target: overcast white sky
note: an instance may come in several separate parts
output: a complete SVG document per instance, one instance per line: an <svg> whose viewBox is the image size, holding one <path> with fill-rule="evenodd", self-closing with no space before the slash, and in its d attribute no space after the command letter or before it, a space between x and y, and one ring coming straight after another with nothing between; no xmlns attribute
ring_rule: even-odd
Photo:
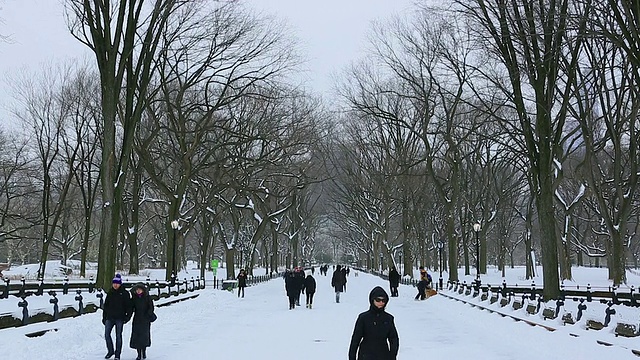
<svg viewBox="0 0 640 360"><path fill-rule="evenodd" d="M329 95L332 88L331 76L361 56L366 45L366 36L372 21L388 19L393 15L408 16L415 0L244 0L246 4L258 10L285 20L300 42L302 55L308 60L303 80L307 86L319 93ZM11 36L11 43L0 43L0 123L6 124L10 115L8 108L12 99L11 90L7 83L7 76L19 72L24 68L36 71L45 64L85 58L93 60L87 50L69 34L64 21L62 0L0 0L0 34Z"/></svg>

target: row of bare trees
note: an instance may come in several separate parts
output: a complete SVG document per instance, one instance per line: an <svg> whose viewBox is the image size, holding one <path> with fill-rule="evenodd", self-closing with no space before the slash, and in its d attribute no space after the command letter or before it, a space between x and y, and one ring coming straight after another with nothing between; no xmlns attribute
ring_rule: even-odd
<svg viewBox="0 0 640 360"><path fill-rule="evenodd" d="M408 275L413 264L437 265L438 242L445 242L450 280L458 280L457 269L462 260L467 275L476 256L475 237L480 238L480 272L484 273L488 262L493 262L503 269L508 263L525 262L529 278L538 252L542 258L545 298L557 297L561 279L571 279L571 264L584 264L584 257L605 258L611 279L616 286L625 282L625 265L630 261L637 263L640 248L636 233L638 222L638 99L638 11L633 2L616 1L564 0L555 1L457 0L445 8L423 7L414 18L376 25L371 42L371 56L344 73L340 87L345 106L344 132L332 148L332 195L337 224L352 253L376 267L398 261L400 251ZM481 231L475 235L472 224L479 223Z"/></svg>
<svg viewBox="0 0 640 360"><path fill-rule="evenodd" d="M421 7L414 18L375 25L371 39L371 56L345 71L338 85L343 107L329 115L320 101L292 85L289 77L298 64L293 44L276 21L255 16L236 2L168 0L90 1L66 0L71 33L95 54L96 68L73 67L23 79L17 87L21 104L17 112L29 139L15 138L3 145L0 211L0 241L15 243L13 257L37 252L43 272L52 245L64 257L98 258L98 282L106 286L117 266L137 272L139 263L166 264L167 278L189 258L196 257L203 267L216 251L226 258L232 275L236 263L250 267L257 261L274 271L279 264L296 265L322 252L322 259L355 260L377 268L402 259L406 275L414 265L448 266L450 280L457 280L461 264L468 275L476 260L482 274L492 262L502 269L523 262L530 277L538 260L543 265L544 297L557 297L561 279L571 279L571 265L604 259L615 284L625 283L625 264L638 260L638 140L637 125L639 60L636 10L629 2L580 0L455 0L446 8ZM446 255L442 265L438 260L439 245Z"/></svg>
<svg viewBox="0 0 640 360"><path fill-rule="evenodd" d="M198 259L203 276L207 262L214 257L225 257L229 276L233 276L235 263L252 268L257 260L273 272L283 262L290 266L312 259L314 248L314 227L320 223L312 210L318 200L312 188L322 179L319 144L328 131L326 115L319 101L290 83L288 76L298 63L293 44L277 21L256 16L236 2L158 0L152 1L70 1L66 2L71 33L94 52L97 66L69 66L26 76L15 85L21 103L16 110L25 135L3 143L0 236L11 258L22 261L36 253L40 264L39 276L44 276L46 261L52 254L64 260L80 255L83 276L87 259L98 259L97 283L107 287L116 269L128 268L130 273L139 273L139 264L165 266L167 279L189 259Z"/></svg>

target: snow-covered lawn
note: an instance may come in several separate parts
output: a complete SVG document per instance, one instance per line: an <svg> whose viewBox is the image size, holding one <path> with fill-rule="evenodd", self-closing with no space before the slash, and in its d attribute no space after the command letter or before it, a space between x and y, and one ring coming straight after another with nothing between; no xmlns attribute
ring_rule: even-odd
<svg viewBox="0 0 640 360"><path fill-rule="evenodd" d="M321 360L346 359L350 337L357 314L368 308L368 293L374 286L380 285L387 289L387 283L378 277L361 273L355 278L353 271L340 304L335 303L329 277L320 276L316 271L318 290L312 311L303 307L289 311L282 278L247 288L245 299L238 299L234 293L211 289L203 290L198 298L157 309L159 319L152 327L152 346L148 351L149 360L204 359L257 359L288 360L292 359ZM569 336L568 331L551 332L474 308L438 295L420 303L413 300L415 289L409 286L400 286L400 298L392 298L387 308L394 316L400 337L399 359L551 359L636 359L629 350L619 346L607 347L595 344L599 332L585 332L578 337ZM25 328L3 329L0 333L12 360L51 359L101 359L106 352L103 337L103 327L98 313L47 324L60 330L37 338L24 337ZM125 327L125 348L122 359L135 359L135 352L127 347L131 328L128 323Z"/></svg>

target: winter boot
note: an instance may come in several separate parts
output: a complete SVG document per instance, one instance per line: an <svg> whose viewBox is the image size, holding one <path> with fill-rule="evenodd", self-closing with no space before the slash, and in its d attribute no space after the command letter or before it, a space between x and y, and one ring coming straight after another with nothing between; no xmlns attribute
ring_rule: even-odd
<svg viewBox="0 0 640 360"><path fill-rule="evenodd" d="M146 359L146 347L142 349L142 359Z"/></svg>
<svg viewBox="0 0 640 360"><path fill-rule="evenodd" d="M312 304L309 304L308 307L310 309L312 309Z"/></svg>
<svg viewBox="0 0 640 360"><path fill-rule="evenodd" d="M137 355L136 360L141 360L142 358L142 354L141 349L137 349Z"/></svg>
<svg viewBox="0 0 640 360"><path fill-rule="evenodd" d="M114 354L113 352L110 352L106 354L104 358L106 359L110 359Z"/></svg>

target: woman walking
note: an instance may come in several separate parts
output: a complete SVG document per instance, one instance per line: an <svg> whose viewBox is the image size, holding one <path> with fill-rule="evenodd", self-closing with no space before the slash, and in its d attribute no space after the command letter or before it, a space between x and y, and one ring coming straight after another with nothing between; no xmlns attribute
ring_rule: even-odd
<svg viewBox="0 0 640 360"><path fill-rule="evenodd" d="M313 298L314 295L316 290L316 282L314 278L310 273L305 279L304 282L305 291L306 295L306 307L310 309L312 308Z"/></svg>
<svg viewBox="0 0 640 360"><path fill-rule="evenodd" d="M151 346L150 331L151 322L155 321L156 317L152 298L149 296L148 291L143 283L138 283L131 289L132 297L132 307L133 315L132 330L130 342L130 347L137 350L137 356L136 360L146 359L146 348Z"/></svg>
<svg viewBox="0 0 640 360"><path fill-rule="evenodd" d="M237 277L238 285L238 297L240 297L244 298L244 292L247 285L247 275L244 269L241 269ZM242 292L242 297L241 295Z"/></svg>

